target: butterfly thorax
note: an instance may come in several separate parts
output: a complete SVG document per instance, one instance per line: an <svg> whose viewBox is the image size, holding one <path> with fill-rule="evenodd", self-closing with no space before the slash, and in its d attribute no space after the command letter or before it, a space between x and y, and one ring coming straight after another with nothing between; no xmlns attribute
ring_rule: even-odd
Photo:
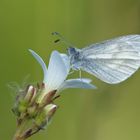
<svg viewBox="0 0 140 140"><path fill-rule="evenodd" d="M68 49L68 54L70 61L71 68L75 70L79 70L80 68L81 61L82 59L80 53L81 50L76 48L70 47Z"/></svg>

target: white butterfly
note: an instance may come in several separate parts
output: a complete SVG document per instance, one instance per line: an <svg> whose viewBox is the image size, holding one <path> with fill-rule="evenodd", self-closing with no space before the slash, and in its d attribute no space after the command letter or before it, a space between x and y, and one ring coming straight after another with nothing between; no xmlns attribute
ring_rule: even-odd
<svg viewBox="0 0 140 140"><path fill-rule="evenodd" d="M90 45L82 49L71 47L68 48L68 57L69 57L72 69L77 70L82 70L87 72L95 76L106 83L113 84L119 83L125 80L131 76L140 66L140 35L126 35L128 36L124 36L109 40L103 42Z"/></svg>

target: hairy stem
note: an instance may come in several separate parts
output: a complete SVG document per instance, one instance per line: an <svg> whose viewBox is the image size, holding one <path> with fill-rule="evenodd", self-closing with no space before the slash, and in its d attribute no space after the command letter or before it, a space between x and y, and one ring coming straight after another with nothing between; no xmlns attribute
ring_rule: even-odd
<svg viewBox="0 0 140 140"><path fill-rule="evenodd" d="M25 119L21 121L21 123L17 125L17 127L13 140L24 140L27 139L22 136L25 130L25 128L28 122L28 119L25 118Z"/></svg>

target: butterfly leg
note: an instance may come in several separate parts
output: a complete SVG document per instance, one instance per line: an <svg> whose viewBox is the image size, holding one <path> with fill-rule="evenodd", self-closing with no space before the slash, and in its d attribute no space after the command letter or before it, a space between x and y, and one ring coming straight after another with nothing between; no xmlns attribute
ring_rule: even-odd
<svg viewBox="0 0 140 140"><path fill-rule="evenodd" d="M81 81L82 82L83 82L82 79L82 72L80 68L79 70L79 77Z"/></svg>
<svg viewBox="0 0 140 140"><path fill-rule="evenodd" d="M81 80L82 73L80 69L79 70L79 77Z"/></svg>

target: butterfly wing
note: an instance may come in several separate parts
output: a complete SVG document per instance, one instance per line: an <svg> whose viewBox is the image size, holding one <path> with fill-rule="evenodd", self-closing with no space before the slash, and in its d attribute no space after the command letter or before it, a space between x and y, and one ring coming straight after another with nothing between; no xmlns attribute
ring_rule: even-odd
<svg viewBox="0 0 140 140"><path fill-rule="evenodd" d="M117 38L110 40L105 41L100 43L94 44L82 49L81 51L82 61L81 69L95 76L101 80L107 83L114 84L119 83L125 80L133 74L140 66L140 35L127 35L129 36L125 36Z"/></svg>

